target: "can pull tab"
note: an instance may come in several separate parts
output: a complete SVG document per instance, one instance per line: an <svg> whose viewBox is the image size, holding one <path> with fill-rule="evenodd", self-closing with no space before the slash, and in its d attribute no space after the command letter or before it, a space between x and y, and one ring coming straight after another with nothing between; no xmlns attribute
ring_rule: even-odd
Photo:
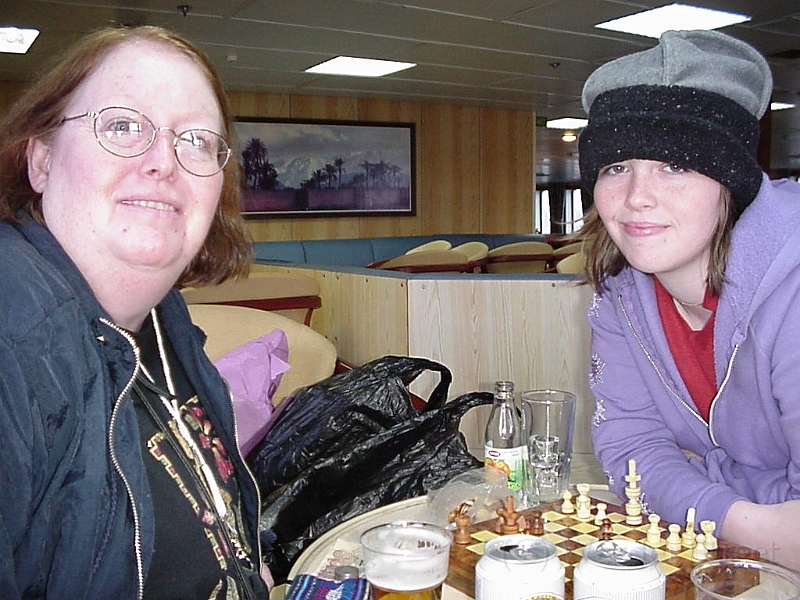
<svg viewBox="0 0 800 600"><path fill-rule="evenodd" d="M607 541L597 548L597 553L602 562L606 564L615 564L623 566L643 566L645 563L641 559L634 556L627 550L613 541Z"/></svg>

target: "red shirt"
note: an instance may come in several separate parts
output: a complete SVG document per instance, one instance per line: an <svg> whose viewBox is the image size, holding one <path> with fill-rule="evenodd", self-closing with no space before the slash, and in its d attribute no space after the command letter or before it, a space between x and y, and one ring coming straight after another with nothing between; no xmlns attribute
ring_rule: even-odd
<svg viewBox="0 0 800 600"><path fill-rule="evenodd" d="M713 348L713 335L715 315L719 297L706 294L703 304L704 308L711 309L712 313L702 330L696 331L692 330L680 314L672 297L655 276L654 278L657 302L663 328L676 364L694 402L703 418L708 422L710 407L717 390Z"/></svg>

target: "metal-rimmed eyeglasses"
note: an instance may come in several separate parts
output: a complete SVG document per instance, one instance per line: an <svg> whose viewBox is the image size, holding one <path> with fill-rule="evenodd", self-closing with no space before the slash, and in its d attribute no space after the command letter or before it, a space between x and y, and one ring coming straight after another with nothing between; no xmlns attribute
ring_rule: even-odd
<svg viewBox="0 0 800 600"><path fill-rule="evenodd" d="M222 171L230 158L231 150L224 138L211 130L200 128L195 128L177 132L167 127L156 127L148 117L137 110L125 107L112 106L96 111L90 111L62 119L61 123L87 117L94 119L94 134L99 144L103 149L116 156L128 158L139 156L146 152L153 146L158 132L164 130L172 133L174 150L178 162L184 170L195 176L210 177Z"/></svg>

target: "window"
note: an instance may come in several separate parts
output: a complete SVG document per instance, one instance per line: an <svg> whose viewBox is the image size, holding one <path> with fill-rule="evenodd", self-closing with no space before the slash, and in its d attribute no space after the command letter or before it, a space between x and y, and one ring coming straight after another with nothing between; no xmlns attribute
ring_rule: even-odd
<svg viewBox="0 0 800 600"><path fill-rule="evenodd" d="M574 189L567 188L562 184L557 184L548 188L536 190L534 204L534 232L545 234L556 233L572 233L578 231L583 225L583 215L582 192L580 188ZM554 213L555 217L551 218Z"/></svg>

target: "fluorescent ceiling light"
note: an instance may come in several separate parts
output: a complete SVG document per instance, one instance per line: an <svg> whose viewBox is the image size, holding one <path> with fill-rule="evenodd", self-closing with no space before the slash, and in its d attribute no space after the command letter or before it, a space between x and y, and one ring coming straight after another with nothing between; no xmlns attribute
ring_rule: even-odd
<svg viewBox="0 0 800 600"><path fill-rule="evenodd" d="M0 27L0 52L9 53L25 54L39 34L39 31L35 29L21 29L14 27Z"/></svg>
<svg viewBox="0 0 800 600"><path fill-rule="evenodd" d="M344 56L340 56L309 68L305 72L314 73L370 77L379 77L416 66L416 63L410 63L373 59L357 58Z"/></svg>
<svg viewBox="0 0 800 600"><path fill-rule="evenodd" d="M547 121L547 128L560 129L567 129L571 130L576 129L580 129L586 126L588 122L587 119L569 118L560 118Z"/></svg>
<svg viewBox="0 0 800 600"><path fill-rule="evenodd" d="M751 20L750 16L704 8L679 3L675 3L595 25L599 28L655 38L659 38L662 33L668 30L692 30L696 29L711 30Z"/></svg>
<svg viewBox="0 0 800 600"><path fill-rule="evenodd" d="M773 111L777 111L791 109L796 107L796 105L792 103L776 102L772 102L770 105L770 109Z"/></svg>

